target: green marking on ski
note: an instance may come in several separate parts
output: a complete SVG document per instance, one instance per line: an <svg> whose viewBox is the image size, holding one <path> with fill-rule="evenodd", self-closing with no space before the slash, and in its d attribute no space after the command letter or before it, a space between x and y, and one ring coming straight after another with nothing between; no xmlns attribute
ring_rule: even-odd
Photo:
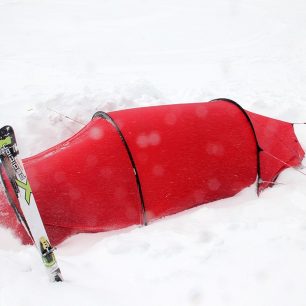
<svg viewBox="0 0 306 306"><path fill-rule="evenodd" d="M25 190L25 199L29 206L30 204L30 200L32 192L30 185L28 181L25 182L27 183L24 183L21 181L17 179L16 178L16 182L19 187Z"/></svg>
<svg viewBox="0 0 306 306"><path fill-rule="evenodd" d="M5 147L3 146L11 145L12 143L12 138L9 136L4 139L1 139L0 142L0 147Z"/></svg>

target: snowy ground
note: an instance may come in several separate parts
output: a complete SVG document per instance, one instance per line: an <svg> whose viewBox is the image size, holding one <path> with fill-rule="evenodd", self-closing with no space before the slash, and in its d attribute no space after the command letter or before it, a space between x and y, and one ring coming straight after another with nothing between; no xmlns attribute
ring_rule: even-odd
<svg viewBox="0 0 306 306"><path fill-rule="evenodd" d="M96 110L109 111L122 108L167 103L202 101L223 97L234 99L247 109L266 115L289 121L306 121L306 2L301 0L217 0L129 0L0 0L0 125L12 124L15 128L23 157L34 154L68 137L81 128L80 124L60 116L57 111L86 124ZM117 232L74 236L58 247L57 257L66 281L61 284L50 284L35 249L30 246L24 246L6 229L0 228L0 306L40 305L83 306L118 305L179 306L200 305L271 306L306 305L306 188L306 177L294 170L287 170L278 180L280 184L266 191L257 199L254 185L235 197L207 205L160 220L145 228L132 228ZM299 126L297 132L302 144L306 148L306 126Z"/></svg>

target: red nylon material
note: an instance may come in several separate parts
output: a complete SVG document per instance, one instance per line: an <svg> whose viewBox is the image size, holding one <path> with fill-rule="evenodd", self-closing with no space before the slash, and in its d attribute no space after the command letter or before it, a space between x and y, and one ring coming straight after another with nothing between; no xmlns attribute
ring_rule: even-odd
<svg viewBox="0 0 306 306"><path fill-rule="evenodd" d="M262 148L262 152L260 153L261 181L259 188L259 192L268 187L273 185L280 172L289 167L294 167L300 165L304 156L304 152L295 135L292 124L290 123L266 117L251 112L247 112L254 126L260 147Z"/></svg>
<svg viewBox="0 0 306 306"><path fill-rule="evenodd" d="M247 119L238 107L227 102L201 104L190 104L153 107L115 112L111 114L114 120L119 123L120 128L128 143L138 169L149 221L167 215L172 214L197 205L232 196L245 187L253 183L256 177L257 166L256 145L252 129ZM240 125L244 128L236 128Z"/></svg>
<svg viewBox="0 0 306 306"><path fill-rule="evenodd" d="M148 221L152 220L212 201L232 196L255 181L257 176L258 157L256 140L252 126L252 122L261 148L270 154L260 153L260 167L263 181L273 181L284 167L299 165L304 153L296 139L292 126L288 123L268 118L249 112L250 122L244 112L236 105L227 101L220 100L213 102L149 107L118 111L109 113L119 127L128 145L139 175ZM52 244L56 245L72 234L83 232L98 232L122 228L130 225L143 223L142 206L133 168L125 147L115 127L103 118L97 118L92 121L76 135L64 142L24 161L25 167L40 211ZM2 219L1 223L15 230L25 243L30 241L21 227L14 222L8 221L15 217L2 196L0 200L0 213L6 212L6 218ZM262 190L270 184L263 183L259 186ZM276 160L271 155L285 161L287 165Z"/></svg>

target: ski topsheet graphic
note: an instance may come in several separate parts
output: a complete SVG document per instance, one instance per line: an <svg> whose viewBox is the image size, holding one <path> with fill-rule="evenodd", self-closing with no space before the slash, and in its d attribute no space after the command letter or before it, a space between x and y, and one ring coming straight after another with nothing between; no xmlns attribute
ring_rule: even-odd
<svg viewBox="0 0 306 306"><path fill-rule="evenodd" d="M4 126L0 131L0 182L3 188L7 198L15 213L18 219L23 225L25 229L33 241L41 256L44 264L48 272L51 281L62 281L63 279L54 254L54 248L51 246L37 207L32 190L25 171L22 162L18 157L19 153L15 136L13 129L9 126ZM12 195L12 190L15 195Z"/></svg>

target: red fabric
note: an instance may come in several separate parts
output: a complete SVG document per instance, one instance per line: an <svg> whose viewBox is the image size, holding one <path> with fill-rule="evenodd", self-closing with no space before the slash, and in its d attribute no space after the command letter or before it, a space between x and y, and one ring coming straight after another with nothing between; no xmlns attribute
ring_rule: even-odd
<svg viewBox="0 0 306 306"><path fill-rule="evenodd" d="M117 111L108 113L118 125L130 149L139 175L148 221L181 211L197 205L232 196L255 181L257 174L257 144L251 122L253 123L260 147L271 155L260 152L260 164L262 180L272 182L284 167L297 165L305 154L297 141L291 124L258 115L250 112L246 113L235 104L221 100L216 102L160 106ZM135 224L143 224L142 206L132 164L119 134L111 123L101 118L97 118L92 121L76 135L64 142L24 161L31 185L51 242L56 245L72 234L80 232L94 232L112 230ZM29 241L25 232L17 224L7 220L15 219L13 213L2 196L0 200L0 213L5 212L6 216L2 223L14 229L24 242ZM262 182L261 189L270 185Z"/></svg>
<svg viewBox="0 0 306 306"><path fill-rule="evenodd" d="M298 166L304 157L304 152L296 137L292 124L290 123L270 118L249 112L247 112L254 126L259 144L262 150L260 154L260 169L261 183L258 191L261 191L267 187L273 185L273 183L281 171L289 167Z"/></svg>
<svg viewBox="0 0 306 306"><path fill-rule="evenodd" d="M100 119L92 121L74 137L50 149L24 161L25 168L42 218L51 242L55 245L61 242L66 237L79 232L95 232L113 230L135 224L139 224L142 220L140 213L141 206L133 171L125 150L117 133L110 124ZM24 242L28 241L26 234L22 238Z"/></svg>
<svg viewBox="0 0 306 306"><path fill-rule="evenodd" d="M119 124L122 132L130 148L138 170L149 220L175 213L194 206L234 195L243 188L252 184L255 180L257 168L256 144L251 126L244 115L238 107L227 102L160 106L114 112L110 115Z"/></svg>

